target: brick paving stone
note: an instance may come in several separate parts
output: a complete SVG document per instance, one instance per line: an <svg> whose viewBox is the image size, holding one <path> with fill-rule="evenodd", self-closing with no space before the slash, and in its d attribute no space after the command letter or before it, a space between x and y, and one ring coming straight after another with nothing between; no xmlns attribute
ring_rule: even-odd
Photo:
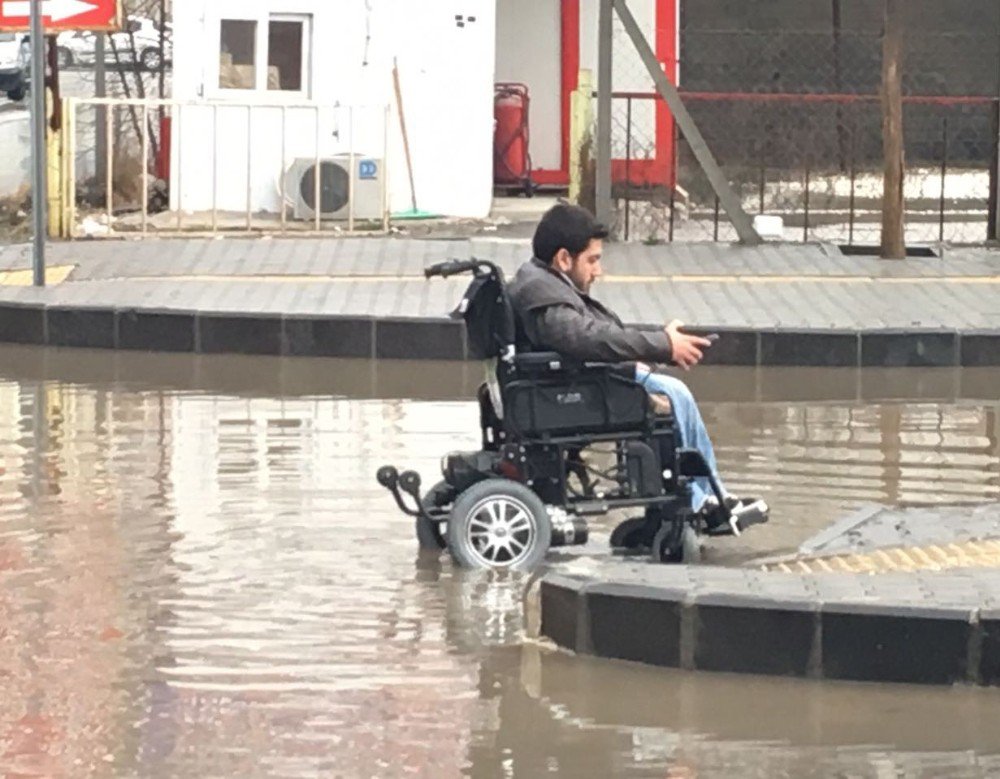
<svg viewBox="0 0 1000 779"><path fill-rule="evenodd" d="M833 246L768 245L754 249L722 244L656 246L611 244L607 248L606 279L596 295L633 324L660 326L666 318L681 318L693 325L735 329L826 329L852 332L925 327L952 332L1000 329L1000 307L993 283L971 283L968 277L992 277L1000 273L1000 251L981 249L949 249L941 259L914 259L890 265L871 257L841 257ZM318 281L329 290L289 297L280 293L267 297L270 312L283 300L284 314L315 313L320 300L325 313L391 317L399 315L441 317L454 307L465 284L464 280L424 282L418 278L425 264L451 257L477 256L498 261L509 276L530 255L529 241L476 238L448 242L399 238L276 238L269 240L230 237L223 239L162 239L52 243L48 256L51 265L74 264L78 266L68 283L34 293L31 299L46 302L114 300L124 307L143 306L150 296L162 301L160 293L125 282L135 278L211 275L363 275L358 281ZM187 310L237 311L242 294L251 316L258 292L215 289L204 283L174 282L170 287L169 306ZM29 246L0 246L0 268L28 268ZM24 294L0 287L0 299L25 299ZM905 280L915 278L940 279L940 284ZM87 293L72 290L82 284L105 285L87 288ZM711 281L692 280L706 275L719 277ZM381 285L368 280L372 276L385 279ZM754 281L759 275L783 278Z"/></svg>

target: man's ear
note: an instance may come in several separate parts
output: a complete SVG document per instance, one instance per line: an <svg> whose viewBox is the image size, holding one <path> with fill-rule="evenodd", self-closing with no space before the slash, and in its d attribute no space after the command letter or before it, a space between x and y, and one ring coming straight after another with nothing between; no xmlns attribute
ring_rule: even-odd
<svg viewBox="0 0 1000 779"><path fill-rule="evenodd" d="M553 267L564 273L568 273L572 268L572 257L568 250L563 248L558 250L553 259Z"/></svg>

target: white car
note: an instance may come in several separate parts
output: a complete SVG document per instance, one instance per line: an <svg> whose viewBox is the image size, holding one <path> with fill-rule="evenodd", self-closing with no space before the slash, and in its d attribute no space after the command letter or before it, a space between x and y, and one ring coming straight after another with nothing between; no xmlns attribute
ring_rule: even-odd
<svg viewBox="0 0 1000 779"><path fill-rule="evenodd" d="M152 20L144 17L129 17L124 30L110 35L105 47L105 63L117 62L115 49L121 62L136 62L148 71L160 70L161 64L172 62L172 31L170 23L166 25L164 31L164 46L165 52L161 52L161 41L160 30ZM93 65L96 60L96 35L90 32L64 32L57 37L57 45L60 69L77 65Z"/></svg>
<svg viewBox="0 0 1000 779"><path fill-rule="evenodd" d="M23 57L21 46L20 36L14 33L0 32L0 95L5 95L16 102L24 98L27 85L26 63Z"/></svg>

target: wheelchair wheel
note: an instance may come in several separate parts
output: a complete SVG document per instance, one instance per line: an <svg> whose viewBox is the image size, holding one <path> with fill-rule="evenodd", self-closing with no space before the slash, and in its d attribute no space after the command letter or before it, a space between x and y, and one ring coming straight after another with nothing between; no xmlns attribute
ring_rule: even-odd
<svg viewBox="0 0 1000 779"><path fill-rule="evenodd" d="M416 532L420 550L439 552L447 547L447 541L446 537L447 525L446 518L439 521L431 522L423 517L416 517ZM453 501L455 494L455 489L445 481L441 481L426 492L421 501L424 510L437 509Z"/></svg>
<svg viewBox="0 0 1000 779"><path fill-rule="evenodd" d="M678 536L676 528L669 525L664 525L655 536L652 546L652 557L655 562L672 563L697 564L702 561L702 549L697 533L691 525L685 523Z"/></svg>
<svg viewBox="0 0 1000 779"><path fill-rule="evenodd" d="M448 548L456 563L463 568L529 570L541 563L551 545L551 521L540 498L527 487L519 483L502 479L489 479L474 485L460 495L453 506L447 530Z"/></svg>

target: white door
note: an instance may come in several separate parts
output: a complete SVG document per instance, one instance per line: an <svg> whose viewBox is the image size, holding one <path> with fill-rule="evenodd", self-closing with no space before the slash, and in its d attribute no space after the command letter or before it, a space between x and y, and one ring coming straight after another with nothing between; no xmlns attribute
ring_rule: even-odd
<svg viewBox="0 0 1000 779"><path fill-rule="evenodd" d="M496 81L523 83L528 86L530 98L529 120L530 148L533 169L559 170L562 166L561 45L561 0L498 0L497 5L497 36Z"/></svg>

